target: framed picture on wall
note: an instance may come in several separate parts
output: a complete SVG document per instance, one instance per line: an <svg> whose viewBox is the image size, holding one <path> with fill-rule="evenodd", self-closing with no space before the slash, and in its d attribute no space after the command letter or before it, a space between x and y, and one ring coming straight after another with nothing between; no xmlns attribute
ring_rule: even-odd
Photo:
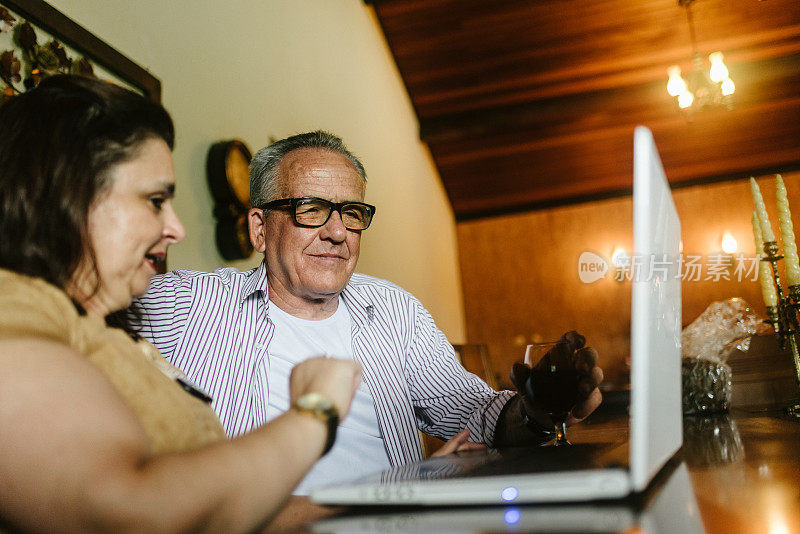
<svg viewBox="0 0 800 534"><path fill-rule="evenodd" d="M90 74L136 91L155 102L161 102L161 84L159 79L108 44L47 3L42 0L0 0L0 73L5 86L5 96L10 97L35 85L41 77L57 73L71 73Z"/></svg>

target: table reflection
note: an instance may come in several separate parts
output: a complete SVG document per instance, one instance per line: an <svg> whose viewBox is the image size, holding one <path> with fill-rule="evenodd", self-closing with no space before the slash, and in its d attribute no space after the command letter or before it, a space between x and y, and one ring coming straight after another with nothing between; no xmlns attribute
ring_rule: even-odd
<svg viewBox="0 0 800 534"><path fill-rule="evenodd" d="M688 464L692 467L703 467L736 462L744 459L744 447L741 436L734 420L727 414L712 416L685 416L683 423L684 437L683 454Z"/></svg>

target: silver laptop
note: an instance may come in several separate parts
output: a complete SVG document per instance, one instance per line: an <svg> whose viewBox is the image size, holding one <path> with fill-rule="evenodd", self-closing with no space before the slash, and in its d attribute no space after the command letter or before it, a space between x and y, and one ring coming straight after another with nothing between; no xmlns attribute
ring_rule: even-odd
<svg viewBox="0 0 800 534"><path fill-rule="evenodd" d="M680 364L681 302L679 263L680 224L651 132L647 128L637 127L634 134L634 163L633 208L634 252L632 256L631 379L630 440L617 447L578 444L568 447L533 447L433 458L383 471L356 481L312 490L311 501L323 504L420 504L427 505L561 502L619 498L642 491L682 444Z"/></svg>
<svg viewBox="0 0 800 534"><path fill-rule="evenodd" d="M666 467L663 485L656 481L659 489L631 502L533 505L487 506L449 508L435 507L422 510L416 507L391 508L387 510L372 508L368 511L361 509L354 513L315 522L309 528L312 533L345 534L390 532L394 534L411 533L510 532L557 532L561 533L576 532L589 533L640 532L644 534L703 534L704 528L687 467L682 463L672 468Z"/></svg>

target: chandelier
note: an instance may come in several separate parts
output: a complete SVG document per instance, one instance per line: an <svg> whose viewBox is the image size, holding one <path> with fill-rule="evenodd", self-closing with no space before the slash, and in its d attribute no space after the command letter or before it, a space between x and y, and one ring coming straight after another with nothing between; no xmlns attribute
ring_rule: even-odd
<svg viewBox="0 0 800 534"><path fill-rule="evenodd" d="M719 51L711 53L708 58L711 67L707 68L703 58L698 52L694 24L691 7L694 0L678 0L678 4L686 9L687 16L693 53L692 70L683 77L679 65L674 65L668 68L668 76L667 91L673 98L678 108L685 112L697 111L710 108L723 108L732 109L735 86L729 75L728 70L723 61L723 54Z"/></svg>

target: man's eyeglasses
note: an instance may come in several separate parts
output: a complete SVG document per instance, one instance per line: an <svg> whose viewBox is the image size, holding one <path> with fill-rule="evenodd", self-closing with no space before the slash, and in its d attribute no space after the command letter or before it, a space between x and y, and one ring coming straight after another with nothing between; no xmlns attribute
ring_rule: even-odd
<svg viewBox="0 0 800 534"><path fill-rule="evenodd" d="M263 210L269 210L281 207L290 206L293 217L297 224L308 227L320 227L326 224L333 210L338 212L346 229L357 231L368 229L377 207L361 202L345 202L337 203L315 197L299 197L274 200L259 207Z"/></svg>

